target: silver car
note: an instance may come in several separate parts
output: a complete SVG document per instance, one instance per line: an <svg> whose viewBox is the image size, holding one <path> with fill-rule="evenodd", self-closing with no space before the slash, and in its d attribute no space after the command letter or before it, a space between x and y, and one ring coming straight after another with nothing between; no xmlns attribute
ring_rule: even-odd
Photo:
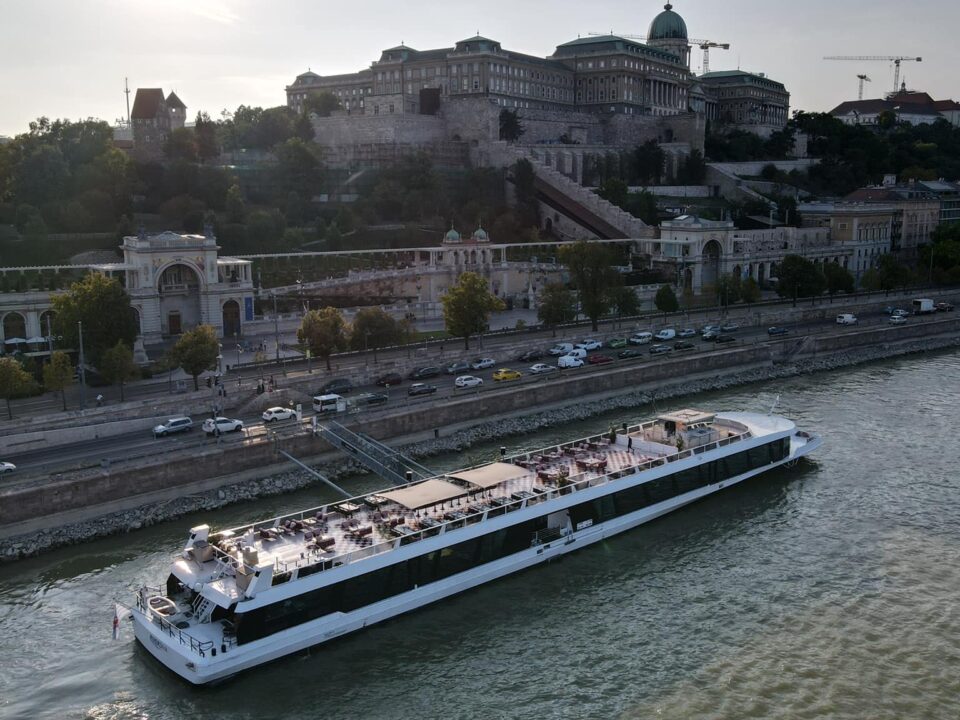
<svg viewBox="0 0 960 720"><path fill-rule="evenodd" d="M192 430L193 424L191 418L184 416L177 416L169 419L163 423L154 427L152 432L156 438L164 437L170 434Z"/></svg>

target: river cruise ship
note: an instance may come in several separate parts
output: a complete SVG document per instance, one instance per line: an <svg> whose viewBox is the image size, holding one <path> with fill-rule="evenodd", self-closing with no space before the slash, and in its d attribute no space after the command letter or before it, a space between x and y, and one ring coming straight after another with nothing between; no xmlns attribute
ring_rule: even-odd
<svg viewBox="0 0 960 720"><path fill-rule="evenodd" d="M792 464L821 445L821 438L798 429L792 421L776 415L679 410L635 426L466 469L215 533L206 524L191 528L186 545L173 562L165 586L140 588L132 614L137 640L166 667L192 683L203 684L222 679L581 548L644 523L775 467Z"/></svg>

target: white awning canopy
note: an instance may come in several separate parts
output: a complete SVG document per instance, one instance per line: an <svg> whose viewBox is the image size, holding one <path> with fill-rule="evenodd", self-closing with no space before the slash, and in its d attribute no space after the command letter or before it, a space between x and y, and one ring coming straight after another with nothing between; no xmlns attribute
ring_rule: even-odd
<svg viewBox="0 0 960 720"><path fill-rule="evenodd" d="M492 464L470 470L448 474L449 477L485 490L499 485L506 481L528 476L530 471L515 465L507 463L492 463Z"/></svg>
<svg viewBox="0 0 960 720"><path fill-rule="evenodd" d="M416 510L449 500L468 495L468 489L440 479L430 479L418 484L392 491L378 493L378 494L411 510Z"/></svg>

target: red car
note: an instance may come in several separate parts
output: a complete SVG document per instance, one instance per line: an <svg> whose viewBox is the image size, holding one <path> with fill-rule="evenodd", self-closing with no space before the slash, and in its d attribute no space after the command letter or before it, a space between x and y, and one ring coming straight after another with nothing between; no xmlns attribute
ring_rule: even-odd
<svg viewBox="0 0 960 720"><path fill-rule="evenodd" d="M598 354L594 354L587 357L587 362L591 364L605 364L610 363L614 361L612 357L606 355Z"/></svg>

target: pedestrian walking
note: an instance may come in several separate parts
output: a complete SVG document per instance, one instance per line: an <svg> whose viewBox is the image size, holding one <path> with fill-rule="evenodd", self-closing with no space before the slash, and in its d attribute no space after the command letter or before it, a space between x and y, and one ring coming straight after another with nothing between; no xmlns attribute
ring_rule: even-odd
<svg viewBox="0 0 960 720"><path fill-rule="evenodd" d="M98 394L96 397L96 403L97 407L98 407L102 406L103 400L104 399L102 394Z"/></svg>

